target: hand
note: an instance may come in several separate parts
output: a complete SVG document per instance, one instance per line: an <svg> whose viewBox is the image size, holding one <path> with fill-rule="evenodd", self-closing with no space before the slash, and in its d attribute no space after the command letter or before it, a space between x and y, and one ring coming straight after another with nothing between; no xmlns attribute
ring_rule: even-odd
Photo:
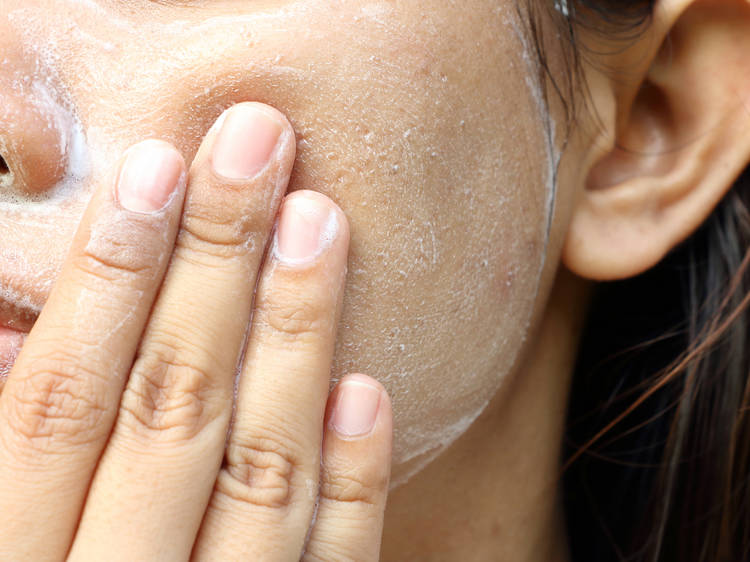
<svg viewBox="0 0 750 562"><path fill-rule="evenodd" d="M148 139L126 152L112 181L94 194L57 282L0 395L0 559L25 561L74 560L377 560L390 464L391 414L387 393L376 381L363 375L346 376L328 399L330 369L345 277L349 235L346 217L330 199L313 191L291 193L282 204L295 155L295 135L281 113L262 104L246 103L231 108L207 134L188 174L181 155L168 143ZM246 344L236 391L233 383Z"/></svg>

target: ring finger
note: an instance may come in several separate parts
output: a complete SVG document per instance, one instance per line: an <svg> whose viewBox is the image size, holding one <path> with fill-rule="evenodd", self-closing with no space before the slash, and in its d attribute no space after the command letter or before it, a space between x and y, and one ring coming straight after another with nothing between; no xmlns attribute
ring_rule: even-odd
<svg viewBox="0 0 750 562"><path fill-rule="evenodd" d="M316 192L303 191L290 194L283 204L275 239L259 283L252 327L239 387L236 414L226 452L225 465L220 472L194 551L195 559L223 560L234 559L239 551L252 560L296 560L300 557L317 498L323 422L337 324L345 275L349 235L346 217L331 200Z"/></svg>

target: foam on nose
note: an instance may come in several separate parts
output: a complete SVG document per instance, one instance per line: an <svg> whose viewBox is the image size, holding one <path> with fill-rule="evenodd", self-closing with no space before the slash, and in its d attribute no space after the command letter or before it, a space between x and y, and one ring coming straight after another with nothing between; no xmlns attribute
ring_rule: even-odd
<svg viewBox="0 0 750 562"><path fill-rule="evenodd" d="M87 173L85 139L81 125L71 107L46 83L33 79L20 81L6 74L7 69L0 67L0 159L0 203L15 204L47 203L63 198L76 181Z"/></svg>
<svg viewBox="0 0 750 562"><path fill-rule="evenodd" d="M63 80L59 78L57 70L58 58L47 56L26 33L33 29L34 25L16 26L11 25L0 39L0 51L3 55L0 59L0 208L8 205L41 208L49 203L65 199L88 172L86 140L76 109ZM5 15L11 20L11 13Z"/></svg>

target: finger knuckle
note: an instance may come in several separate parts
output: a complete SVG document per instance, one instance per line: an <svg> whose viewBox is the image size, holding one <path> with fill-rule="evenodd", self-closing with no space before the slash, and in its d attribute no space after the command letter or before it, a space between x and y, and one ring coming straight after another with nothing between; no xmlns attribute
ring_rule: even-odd
<svg viewBox="0 0 750 562"><path fill-rule="evenodd" d="M306 299L297 294L290 294L278 293L271 298L266 298L259 306L260 313L258 321L268 327L275 333L288 340L298 340L317 336L329 328L330 320L330 312L324 304L316 300L308 298Z"/></svg>
<svg viewBox="0 0 750 562"><path fill-rule="evenodd" d="M376 506L380 504L388 484L386 475L374 474L362 474L358 469L354 468L344 472L335 472L324 468L320 488L320 494L321 500L354 504L363 504L369 506Z"/></svg>
<svg viewBox="0 0 750 562"><path fill-rule="evenodd" d="M121 403L121 414L130 431L151 440L155 439L172 444L189 441L197 437L219 415L218 396L219 390L208 370L186 361L180 361L176 352L152 351L141 357L135 365Z"/></svg>
<svg viewBox="0 0 750 562"><path fill-rule="evenodd" d="M34 448L48 451L53 440L56 448L73 447L97 441L105 434L103 419L106 415L106 409L101 375L88 370L73 357L64 352L53 352L31 361L20 379L21 387L14 395L11 404L14 413L7 420L13 434Z"/></svg>
<svg viewBox="0 0 750 562"><path fill-rule="evenodd" d="M288 507L292 497L297 475L300 471L299 463L283 444L273 438L264 437L245 441L241 443L231 442L226 453L227 465L225 470L226 478L218 482L218 491L244 503L267 508L279 509Z"/></svg>
<svg viewBox="0 0 750 562"><path fill-rule="evenodd" d="M127 283L138 277L152 277L159 271L162 261L162 249L160 245L151 241L159 239L151 229L138 224L133 224L128 229L130 236L123 236L114 228L103 229L92 234L84 248L73 259L75 266L80 270L94 277L103 279L110 282L124 279ZM143 240L150 241L145 243L135 242ZM138 232L147 231L140 236Z"/></svg>
<svg viewBox="0 0 750 562"><path fill-rule="evenodd" d="M239 212L237 204L231 202L223 204L217 203L213 206L194 204L189 206L185 211L181 228L176 245L185 251L195 254L221 258L228 258L244 255L262 246L259 240L261 232L265 231L267 220L263 221L260 217Z"/></svg>

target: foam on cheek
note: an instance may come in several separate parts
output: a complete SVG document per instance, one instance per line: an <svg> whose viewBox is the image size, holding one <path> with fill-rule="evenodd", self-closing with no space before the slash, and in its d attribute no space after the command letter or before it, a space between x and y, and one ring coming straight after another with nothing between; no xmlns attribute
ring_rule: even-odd
<svg viewBox="0 0 750 562"><path fill-rule="evenodd" d="M548 244L554 217L557 187L557 171L562 154L557 145L558 128L549 108L545 91L545 86L539 78L540 70L537 51L531 43L527 30L523 29L521 22L513 20L512 27L517 38L523 47L522 55L527 71L525 82L528 88L529 92L537 107L541 131L544 137L547 193L548 194L547 207L548 222L546 243ZM567 15L567 4L565 0L556 0L555 6L558 10L560 4L566 8L564 14Z"/></svg>
<svg viewBox="0 0 750 562"><path fill-rule="evenodd" d="M507 63L513 69L501 78L518 83L525 104L503 121L503 142L496 148L482 148L473 165L488 172L458 181L445 173L444 191L438 189L439 179L424 182L432 189L451 194L461 185L465 193L455 214L480 217L470 228L484 228L486 244L478 244L479 235L464 247L449 247L451 240L469 240L458 230L450 234L441 227L441 215L449 213L443 206L435 221L415 209L406 234L392 233L391 244L384 244L379 258L393 278L372 283L379 267L368 264L354 264L348 282L348 314L339 337L337 375L355 370L379 376L391 393L394 405L395 429L392 488L401 485L423 469L471 426L509 377L528 333L530 318L544 268L555 202L555 175L559 153L555 144L555 125L546 104L533 51L528 41L518 41L503 60L484 62L489 65ZM438 109L430 115L430 126L439 126L442 119L456 119L451 128L461 140L463 130L474 130L492 120L493 112L485 106L483 115L457 116L458 111L444 113ZM521 25L513 10L497 8L510 36L523 37L514 33ZM377 309L376 315L397 311L378 334L365 323ZM535 137L526 154L512 151L513 138L522 148L528 135ZM432 153L431 165L441 166L445 144ZM368 293L388 293L389 303L375 303ZM480 199L488 185L498 195L494 201ZM413 287L424 287L430 297L420 302ZM407 129L400 134L406 141L420 133ZM409 187L417 190L423 183L416 177ZM525 201L523 191L540 194ZM451 343L449 331L455 332L459 344ZM400 291L405 295L402 300L390 299ZM382 358L368 352L367 348L380 351ZM456 261L456 251L466 256ZM449 87L451 78L441 78ZM459 346L469 345L473 352ZM367 304L381 307L368 309Z"/></svg>
<svg viewBox="0 0 750 562"><path fill-rule="evenodd" d="M6 29L8 45L0 59L0 122L2 128L0 152L7 161L9 169L0 188L0 228L5 243L0 244L0 267L3 273L0 283L0 300L19 311L28 311L29 318L21 320L26 329L40 311L59 269L59 258L65 254L74 226L67 217L76 216L90 190L82 188L91 171L91 153L85 130L72 96L58 72L60 53L53 47L54 38L47 40L43 29L21 9L1 14L7 21Z"/></svg>

